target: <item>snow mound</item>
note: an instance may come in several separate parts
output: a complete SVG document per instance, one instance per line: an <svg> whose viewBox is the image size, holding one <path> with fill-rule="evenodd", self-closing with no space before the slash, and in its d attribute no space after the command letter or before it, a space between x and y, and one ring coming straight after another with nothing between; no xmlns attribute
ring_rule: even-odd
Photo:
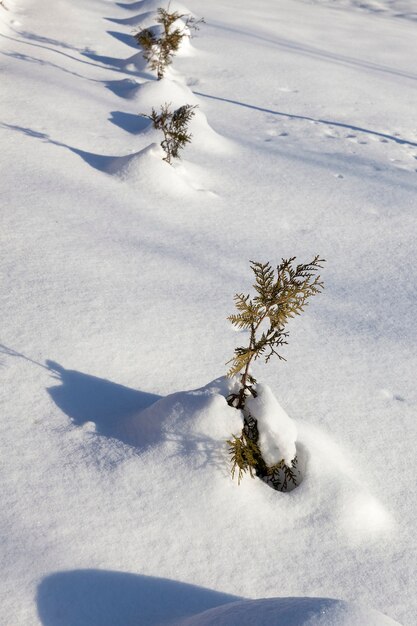
<svg viewBox="0 0 417 626"><path fill-rule="evenodd" d="M149 167L156 167L157 159L162 159L164 155L162 148L158 144L154 143L145 148L144 150L124 156L116 157L112 159L106 169L109 174L113 174L118 176L124 180L129 178L134 174L146 174L146 170L149 170Z"/></svg>
<svg viewBox="0 0 417 626"><path fill-rule="evenodd" d="M299 421L297 427L299 433L297 451L305 481L296 491L309 500L317 495L322 499L321 516L330 516L338 529L354 546L364 542L376 541L382 537L388 537L394 528L394 520L391 515L371 493L360 468L355 466L341 447L333 438L321 429Z"/></svg>
<svg viewBox="0 0 417 626"><path fill-rule="evenodd" d="M141 85L136 92L136 101L144 110L143 112L150 112L152 107L158 110L159 106L166 103L170 103L174 109L186 104L193 105L198 105L198 99L188 87L177 80L165 77L160 80L149 81Z"/></svg>
<svg viewBox="0 0 417 626"><path fill-rule="evenodd" d="M280 626L399 626L399 623L384 615L372 609L362 607L340 600L317 598L272 598L270 599L246 600L230 603L204 612L177 622L174 626L254 626L271 626L275 625Z"/></svg>
<svg viewBox="0 0 417 626"><path fill-rule="evenodd" d="M189 126L193 136L193 145L195 149L220 154L230 154L234 152L234 150L232 142L218 133L210 126L204 113L199 109L197 109L193 118Z"/></svg>
<svg viewBox="0 0 417 626"><path fill-rule="evenodd" d="M226 397L229 392L227 378L218 378L203 388L190 391L177 392L159 400L144 410L130 418L126 424L128 439L132 444L145 448L161 441L185 444L184 450L192 451L191 442L208 442L215 443L216 447L225 448L225 443L233 430L239 430L242 424L240 412L227 404Z"/></svg>
<svg viewBox="0 0 417 626"><path fill-rule="evenodd" d="M129 155L112 158L105 171L121 180L137 187L154 185L154 192L166 195L178 196L196 193L203 194L208 197L217 197L216 193L206 188L203 181L204 175L203 169L190 163L182 161L173 165L168 164L164 159L165 153L160 144L153 143L140 151Z"/></svg>
<svg viewBox="0 0 417 626"><path fill-rule="evenodd" d="M134 91L134 98L141 113L150 114L153 107L158 113L161 105L169 104L172 111L186 104L199 106L199 100L190 89L177 78L175 79L165 77L158 81L149 81L138 86ZM205 115L201 109L197 108L195 114L190 123L189 128L192 134L192 144L194 148L210 152L214 152L222 154L226 153L230 153L233 149L231 141L220 135L210 126Z"/></svg>
<svg viewBox="0 0 417 626"><path fill-rule="evenodd" d="M297 506L301 507L302 515L314 521L315 526L327 525L330 519L336 533L353 546L390 538L394 525L393 519L364 482L361 469L354 465L336 442L322 430L301 422L294 423L286 414L266 385L259 385L260 393L258 402L254 405L258 411L273 407L277 424L281 424L284 435L274 424L272 434L280 439L280 454L285 450L283 441L292 455L296 434L298 430L297 446L298 470L300 474L299 486L292 493L281 494L272 490L260 480L253 480L246 475L240 485L235 480L236 497L248 497L259 506L272 506L277 497L285 497L286 515L294 516ZM179 454L183 465L193 471L201 464L205 466L203 481L207 484L227 485L229 467L226 442L234 434L239 435L243 422L242 412L227 405L226 397L233 391L234 380L223 377L213 381L201 389L177 392L159 400L141 412L130 417L125 423L124 441L141 449L157 446L159 455L167 459ZM206 466L208 460L218 459L213 469Z"/></svg>
<svg viewBox="0 0 417 626"><path fill-rule="evenodd" d="M256 388L257 396L248 398L246 402L246 406L249 412L257 421L259 436L259 443L262 453L264 459L269 466L275 465L283 459L287 466L291 466L292 461L296 455L296 448L297 430L294 422L280 405L268 385L258 384Z"/></svg>

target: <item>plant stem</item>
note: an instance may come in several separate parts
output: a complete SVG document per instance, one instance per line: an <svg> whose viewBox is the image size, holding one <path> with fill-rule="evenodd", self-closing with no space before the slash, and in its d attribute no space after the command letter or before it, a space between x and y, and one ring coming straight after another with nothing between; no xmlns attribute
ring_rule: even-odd
<svg viewBox="0 0 417 626"><path fill-rule="evenodd" d="M249 370L251 362L255 355L253 354L250 358L245 367L241 380L241 388L239 394L239 400L238 407L243 409L245 402L245 391L247 388L247 379L249 374ZM250 336L249 349L254 350L256 345L256 332L261 324L267 316L268 311L267 310L256 325L252 324L251 327L251 332Z"/></svg>
<svg viewBox="0 0 417 626"><path fill-rule="evenodd" d="M249 374L249 370L251 362L255 355L253 354L250 358L245 367L244 371L242 375L241 382L242 387L239 393L239 401L238 408L244 408L245 391L247 387L247 379ZM253 323L251 326L251 332L249 345L249 349L254 350L256 345L256 332L262 323L268 315L269 309L267 309L264 314L255 326Z"/></svg>

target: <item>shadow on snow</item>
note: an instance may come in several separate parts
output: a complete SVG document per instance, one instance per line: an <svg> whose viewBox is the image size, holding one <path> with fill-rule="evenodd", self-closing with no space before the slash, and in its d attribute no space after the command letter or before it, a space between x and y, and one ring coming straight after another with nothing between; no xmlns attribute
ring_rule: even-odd
<svg viewBox="0 0 417 626"><path fill-rule="evenodd" d="M331 63L351 67L358 68L362 70L376 72L400 77L412 80L417 80L417 74L400 70L395 68L379 64L363 59L332 52L313 46L286 39L281 37L273 38L232 27L216 22L211 21L209 27L216 28L242 36L246 38L259 40L285 50L289 50L293 53L308 57L315 58Z"/></svg>
<svg viewBox="0 0 417 626"><path fill-rule="evenodd" d="M219 606L239 600L240 598L200 587L166 579L113 571L107 571L90 569L55 573L45 578L39 586L37 596L38 614L44 626L114 626L132 624L139 626L156 626L167 620L180 619Z"/></svg>
<svg viewBox="0 0 417 626"><path fill-rule="evenodd" d="M329 598L311 597L281 597L253 600L249 600L190 584L167 579L114 571L88 569L54 573L43 579L38 588L37 595L38 614L43 626L126 626L130 624L138 626L160 626L164 624L177 625L190 622L194 625L201 623L212 624L262 623L300 626L328 614L330 619L348 611L350 606L342 601ZM363 624L366 617L363 611L359 609ZM351 615L354 619L358 614L356 608Z"/></svg>
<svg viewBox="0 0 417 626"><path fill-rule="evenodd" d="M132 34L127 34L115 31L107 31L108 34L122 43L129 46L130 47L136 49L138 52L139 48L138 45L135 40Z"/></svg>
<svg viewBox="0 0 417 626"><path fill-rule="evenodd" d="M45 133L40 132L27 128L14 125L10 125L5 123L0 123L0 128L3 128L20 132L30 137L36 138L53 145L65 148L82 158L85 162L93 168L102 172L107 173L110 166L118 156L114 156L100 155L75 148L61 142L53 140Z"/></svg>
<svg viewBox="0 0 417 626"><path fill-rule="evenodd" d="M234 100L199 92L193 91L195 95L210 99L216 100L262 112L287 118L301 120L339 127L358 132L364 133L389 140L402 145L407 145L417 147L417 143L389 134L376 131L346 123L299 115L278 111Z"/></svg>
<svg viewBox="0 0 417 626"><path fill-rule="evenodd" d="M47 360L46 365L60 384L46 389L55 404L79 427L88 422L95 422L97 434L120 439L126 443L130 443L130 439L123 437L123 422L125 418L148 407L158 400L161 396L132 389L113 382L74 370L66 369L56 362Z"/></svg>
<svg viewBox="0 0 417 626"><path fill-rule="evenodd" d="M124 9L129 10L133 10L135 11L141 9L145 3L145 0L137 0L139 1L128 3L121 3L117 2L116 5Z"/></svg>
<svg viewBox="0 0 417 626"><path fill-rule="evenodd" d="M20 358L48 371L59 384L47 388L46 390L59 409L69 417L74 425L81 426L88 422L93 422L96 426L97 433L107 437L113 437L131 445L131 440L124 430L125 419L129 418L132 414L138 413L149 407L162 397L162 396L133 389L108 380L74 370L67 369L55 361L47 360L43 364L3 344L0 344L0 354L11 357Z"/></svg>
<svg viewBox="0 0 417 626"><path fill-rule="evenodd" d="M109 121L115 125L128 132L132 134L138 134L142 132L149 127L151 124L150 120L143 116L137 114L133 114L127 113L120 111L111 111Z"/></svg>

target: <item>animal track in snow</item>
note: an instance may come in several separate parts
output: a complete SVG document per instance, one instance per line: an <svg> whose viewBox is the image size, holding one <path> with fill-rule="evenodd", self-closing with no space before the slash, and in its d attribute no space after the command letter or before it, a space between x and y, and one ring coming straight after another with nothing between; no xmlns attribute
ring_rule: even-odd
<svg viewBox="0 0 417 626"><path fill-rule="evenodd" d="M382 395L388 399L393 400L395 400L399 402L405 402L405 398L400 395L396 394L385 388L380 389Z"/></svg>

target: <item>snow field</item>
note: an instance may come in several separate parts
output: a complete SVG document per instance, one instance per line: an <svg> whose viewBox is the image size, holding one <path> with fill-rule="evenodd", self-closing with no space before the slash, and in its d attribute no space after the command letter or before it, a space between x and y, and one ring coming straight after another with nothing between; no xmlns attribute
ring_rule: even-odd
<svg viewBox="0 0 417 626"><path fill-rule="evenodd" d="M11 9L0 12L2 90L0 128L6 150L1 151L3 317L1 361L1 492L0 530L3 542L1 623L27 626L113 626L117 624L224 623L274 616L292 626L399 623L414 626L417 612L415 521L415 328L413 308L416 280L414 264L417 133L415 122L415 25L411 0L357 8L355 3L306 3L295 0L206 3L190 0L180 9L205 18L207 23L174 61L165 81L154 81L133 41L132 30L150 24L159 2L115 2L107 0L59 0L53 10L37 0L6 0ZM233 309L232 294L250 288L248 259L276 261L295 254L304 261L317 253L326 258L325 291L291 326L285 364L257 366L256 378L269 388L295 424L304 480L292 493L279 494L258 481L245 478L239 487L230 479L225 440L241 429L239 414L224 401L224 365L241 339L224 320ZM183 98L199 106L183 161L171 168L160 159L159 137L139 115L146 108Z"/></svg>

